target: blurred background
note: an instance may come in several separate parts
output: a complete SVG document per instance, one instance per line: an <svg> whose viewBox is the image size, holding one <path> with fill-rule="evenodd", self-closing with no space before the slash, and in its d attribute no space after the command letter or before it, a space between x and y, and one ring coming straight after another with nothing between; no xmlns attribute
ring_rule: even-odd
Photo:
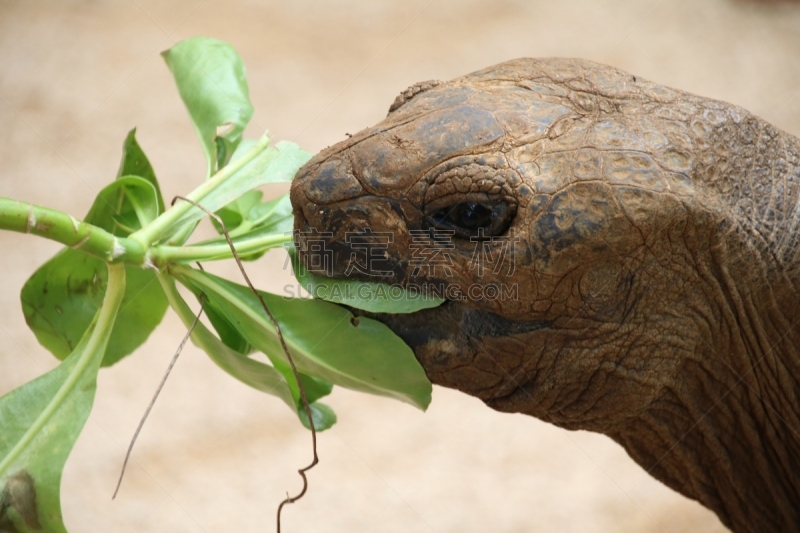
<svg viewBox="0 0 800 533"><path fill-rule="evenodd" d="M0 194L60 209L82 218L97 192L116 175L122 139L133 125L157 172L165 198L188 192L202 180L206 166L193 130L159 53L187 36L208 35L231 42L245 59L256 113L248 133L252 138L269 128L274 139L289 139L314 152L382 119L398 92L417 81L455 77L508 59L525 56L572 56L608 63L655 82L739 104L791 133L800 134L800 6L792 3L721 0L552 0L258 1L0 1ZM339 414L339 423L319 436L320 465L311 471L309 495L284 512L284 531L369 532L725 532L714 515L647 476L618 446L602 435L562 430L525 416L495 413L476 400L438 387L427 414L396 402L336 389L329 402ZM68 462L62 483L64 520L72 532L161 532L272 531L277 503L301 486L295 471L310 460L310 437L283 404L229 378L192 345L186 347L140 438L117 501L111 496L128 441L185 329L169 312L163 324L137 353L101 373L94 411ZM28 276L59 249L46 240L0 233L0 395L56 366L55 358L39 346L24 322L17 294ZM290 281L277 251L249 266L258 286L278 293ZM232 265L214 265L211 269L237 279Z"/></svg>

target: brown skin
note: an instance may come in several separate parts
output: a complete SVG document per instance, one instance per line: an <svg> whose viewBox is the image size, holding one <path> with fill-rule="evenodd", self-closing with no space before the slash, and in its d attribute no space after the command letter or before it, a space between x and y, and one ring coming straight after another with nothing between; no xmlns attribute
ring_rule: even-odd
<svg viewBox="0 0 800 533"><path fill-rule="evenodd" d="M613 437L649 474L714 511L735 532L800 531L800 283L800 142L740 108L660 86L618 70L583 60L523 59L498 65L449 82L419 84L400 95L385 120L318 154L301 170L291 190L298 231L330 231L325 243L333 252L332 276L370 277L347 271L352 250L346 242L346 232L390 232L395 236L377 270L393 270L392 282L426 284L449 290L450 299L440 307L406 315L377 315L411 346L432 382L479 397L495 410L526 413L565 428L597 431ZM448 254L453 265L416 272L411 230L455 229ZM470 269L476 242L469 239L475 220L460 216L477 207L486 235L518 236L517 244L483 241L496 258L504 245L503 269ZM458 291L476 285L516 285L517 293L498 298L461 298ZM307 242L302 233L297 243L302 259Z"/></svg>

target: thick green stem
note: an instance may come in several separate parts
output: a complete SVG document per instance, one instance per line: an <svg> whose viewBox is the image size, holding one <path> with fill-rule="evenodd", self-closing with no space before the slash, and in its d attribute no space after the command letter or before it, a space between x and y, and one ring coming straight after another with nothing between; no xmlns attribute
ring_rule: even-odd
<svg viewBox="0 0 800 533"><path fill-rule="evenodd" d="M188 194L186 198L198 203L225 181L254 159L269 146L270 141L268 134L264 134L257 143L240 157L232 161L208 180ZM194 207L190 202L179 202L178 203L144 227L131 235L130 238L136 240L146 247L156 242L160 236Z"/></svg>
<svg viewBox="0 0 800 533"><path fill-rule="evenodd" d="M187 247L161 246L148 250L174 224L195 207L190 202L180 202L148 224L126 238L113 235L101 228L76 219L68 214L52 209L0 197L0 228L45 237L102 259L110 263L122 262L139 266L152 265L151 259L160 264L173 260L189 261L222 259L232 257L227 244ZM187 198L195 202L199 202L254 159L268 147L270 142L268 135L264 134L255 145L189 194ZM266 236L237 242L237 251L242 254L258 252L288 242L286 237Z"/></svg>
<svg viewBox="0 0 800 533"><path fill-rule="evenodd" d="M76 387L84 373L90 371L96 372L103 358L105 351L125 290L125 267L121 264L108 264L109 274L107 288L102 305L95 318L76 349L81 351L67 378L41 413L16 444L0 462L0 478L37 435L43 430L54 414ZM86 334L90 337L84 343ZM65 361L61 364L70 364Z"/></svg>
<svg viewBox="0 0 800 533"><path fill-rule="evenodd" d="M145 248L132 239L115 236L101 228L76 219L67 213L27 203L0 197L0 229L32 234L61 243L112 263L124 262L141 266L145 260Z"/></svg>
<svg viewBox="0 0 800 533"><path fill-rule="evenodd" d="M156 246L151 249L150 255L154 263L158 265L171 261L183 262L206 261L232 258L232 253L228 243L212 244L176 247L178 246ZM237 254L242 256L267 250L292 241L292 235L267 235L262 237L233 241Z"/></svg>

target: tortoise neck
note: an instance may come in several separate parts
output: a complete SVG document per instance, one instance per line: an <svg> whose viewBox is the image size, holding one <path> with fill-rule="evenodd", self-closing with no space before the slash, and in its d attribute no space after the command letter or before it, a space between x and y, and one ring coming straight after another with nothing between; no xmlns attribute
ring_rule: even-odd
<svg viewBox="0 0 800 533"><path fill-rule="evenodd" d="M763 263L777 268L781 273L792 272L796 278L800 268L800 139L752 116L739 125L738 149L732 157L719 156L712 166L698 164L696 182L709 192L711 197L722 200L724 219L730 223L724 230L751 250L757 251ZM794 287L800 289L800 284Z"/></svg>
<svg viewBox="0 0 800 533"><path fill-rule="evenodd" d="M800 364L800 308L791 278L775 275L776 269L763 258L739 248L735 239L713 248L705 277L709 306L702 314L712 318L696 325L694 351L684 357L671 380L645 411L611 434L645 470L674 489L712 509L727 526L736 532L769 532L800 531Z"/></svg>

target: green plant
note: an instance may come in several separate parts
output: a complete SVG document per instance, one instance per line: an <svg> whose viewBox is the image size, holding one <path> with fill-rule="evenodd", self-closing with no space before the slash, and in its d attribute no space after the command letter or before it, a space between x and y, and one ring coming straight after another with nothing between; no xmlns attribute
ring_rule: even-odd
<svg viewBox="0 0 800 533"><path fill-rule="evenodd" d="M121 166L115 180L100 192L83 221L62 212L0 197L0 229L33 234L60 242L67 246L32 275L20 293L26 320L41 344L63 362L56 368L0 398L0 531L66 531L61 518L59 495L62 468L91 410L99 368L114 364L141 345L171 307L189 328L196 316L178 291L177 281L199 298L213 330L197 321L190 337L220 368L243 383L281 399L311 431L328 429L337 420L333 410L318 401L331 392L333 385L393 397L425 409L430 401L431 386L409 348L382 323L362 317L355 321L347 308L316 299L291 299L256 291L189 266L194 262L234 258L233 251L223 236L186 246L186 242L207 212L215 212L226 228L240 258L253 261L271 248L291 245L293 220L288 196L264 202L258 187L268 183L289 181L311 155L289 141L273 144L266 134L256 141L241 139L252 113L243 63L230 45L206 37L185 40L163 54L200 139L208 169L205 181L167 210L153 169L131 130L124 142ZM345 303L390 312L406 312L439 303L435 300L376 302L368 300ZM314 277L299 269L299 280L313 290ZM250 357L256 350L268 355L269 365Z"/></svg>

